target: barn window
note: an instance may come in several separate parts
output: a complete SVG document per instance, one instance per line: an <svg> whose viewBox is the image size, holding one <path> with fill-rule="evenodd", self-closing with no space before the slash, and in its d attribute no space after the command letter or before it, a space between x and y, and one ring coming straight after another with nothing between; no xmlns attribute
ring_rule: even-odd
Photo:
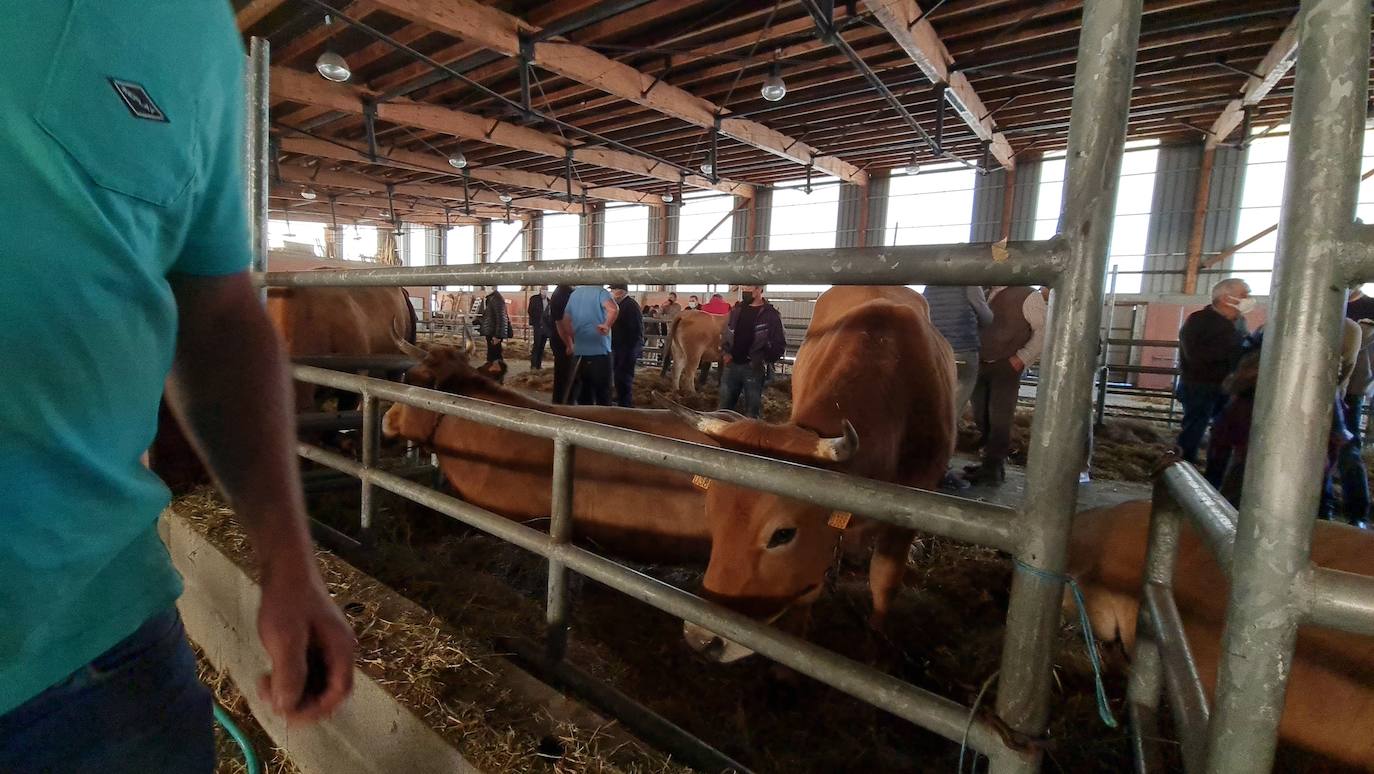
<svg viewBox="0 0 1374 774"><path fill-rule="evenodd" d="M607 258L645 256L648 252L649 226L649 207L642 205L607 206L604 213L604 241L602 255Z"/></svg>
<svg viewBox="0 0 1374 774"><path fill-rule="evenodd" d="M269 249L286 250L288 242L300 251L300 244L312 247L316 256L324 256L325 224L321 223L270 219L268 223L268 233Z"/></svg>
<svg viewBox="0 0 1374 774"><path fill-rule="evenodd" d="M1063 188L1065 176L1066 157L1063 152L1048 154L1042 160L1040 170L1040 179L1036 199L1036 209L1033 238L1037 240L1049 239L1056 234L1062 206Z"/></svg>
<svg viewBox="0 0 1374 774"><path fill-rule="evenodd" d="M517 263L524 260L524 242L526 234L525 222L521 220L513 220L510 224L498 219L490 222L490 250L489 263ZM522 287L517 285L502 285L497 287L502 293L518 291Z"/></svg>
<svg viewBox="0 0 1374 774"><path fill-rule="evenodd" d="M445 240L445 263L449 265L468 265L476 262L476 226L457 226L449 228L444 236ZM446 287L447 290L461 290L470 289L470 286L451 285Z"/></svg>
<svg viewBox="0 0 1374 774"><path fill-rule="evenodd" d="M373 226L360 226L355 224L345 230L342 238L343 244L343 256L345 260L371 261L375 259L377 240L377 229Z"/></svg>
<svg viewBox="0 0 1374 774"><path fill-rule="evenodd" d="M542 220L541 260L574 260L580 257L580 230L582 223L581 215L574 213L546 213Z"/></svg>
<svg viewBox="0 0 1374 774"><path fill-rule="evenodd" d="M773 192L770 217L768 246L770 250L791 250L825 248L833 248L836 244L839 209L840 183L832 177L815 177L812 182L811 193L806 192L804 179L778 183ZM770 291L777 293L800 292L824 292L831 285L799 285L777 284L769 287Z"/></svg>
<svg viewBox="0 0 1374 774"><path fill-rule="evenodd" d="M925 167L920 174L898 174L891 177L884 237L884 244L889 246L963 243L969 241L973 211L975 171L961 165L945 165Z"/></svg>

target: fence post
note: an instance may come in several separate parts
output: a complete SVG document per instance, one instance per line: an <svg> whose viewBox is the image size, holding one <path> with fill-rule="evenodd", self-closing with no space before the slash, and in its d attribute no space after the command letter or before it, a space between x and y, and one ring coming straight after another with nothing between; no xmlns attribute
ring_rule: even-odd
<svg viewBox="0 0 1374 774"><path fill-rule="evenodd" d="M379 455L380 439L380 404L374 395L364 389L362 396L362 440L361 461L365 471L375 468ZM376 506L374 485L366 478L361 480L360 515L360 524L365 542L370 540Z"/></svg>
<svg viewBox="0 0 1374 774"><path fill-rule="evenodd" d="M1342 237L1349 231L1354 217L1366 107L1370 37L1369 0L1304 0L1298 14L1298 55L1285 188L1275 274L1275 291L1261 359L1252 438L1233 555L1233 575L1219 668L1214 719L1209 730L1207 772L1267 771L1272 767L1299 617L1295 581L1308 560L1335 392L1335 360L1346 285L1338 265Z"/></svg>
<svg viewBox="0 0 1374 774"><path fill-rule="evenodd" d="M1032 738L1041 738L1047 725L1052 651L1058 629L1063 583L1045 578L1044 573L1063 573L1066 562L1068 532L1076 505L1079 474L1085 458L1096 354L1081 334L1100 329L1106 264L1127 121L1143 0L1090 0L1084 7L1072 105L1063 230L1070 254L1057 284L1049 325L1048 344L1039 382L1022 514L1023 528L1011 592L997 698L997 713L1014 731ZM1037 771L1040 762L999 755L991 769L998 774Z"/></svg>
<svg viewBox="0 0 1374 774"><path fill-rule="evenodd" d="M557 439L554 444L550 532L550 537L555 545L566 545L571 539L575 448L571 442L564 439ZM567 579L567 569L562 561L550 558L548 564L546 616L546 654L551 662L561 661L566 651L568 602Z"/></svg>
<svg viewBox="0 0 1374 774"><path fill-rule="evenodd" d="M1135 644L1132 654L1127 693L1133 753L1137 772L1162 771L1158 742L1158 713L1163 687L1163 665L1154 627L1158 624L1150 618L1142 593L1137 620ZM1180 507L1169 494L1162 478L1155 479L1144 582L1171 587L1176 562L1180 525Z"/></svg>
<svg viewBox="0 0 1374 774"><path fill-rule="evenodd" d="M245 94L243 164L246 181L247 208L252 248L252 269L259 273L268 269L268 206L270 157L269 122L270 42L265 39L253 36L250 41L245 80ZM267 292L265 286L259 291L265 302Z"/></svg>

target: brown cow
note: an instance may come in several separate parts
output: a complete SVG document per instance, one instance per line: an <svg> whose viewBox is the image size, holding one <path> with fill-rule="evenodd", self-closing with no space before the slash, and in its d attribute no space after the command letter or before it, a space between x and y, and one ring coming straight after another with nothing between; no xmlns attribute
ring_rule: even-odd
<svg viewBox="0 0 1374 774"><path fill-rule="evenodd" d="M1306 627L1300 630L1280 732L1283 743L1367 770L1374 770L1374 738L1367 733L1374 724L1374 639L1325 629ZM1080 514L1075 521L1071 540L1070 571L1083 588L1094 634L1103 641L1120 641L1129 651L1135 643L1138 603L1146 554L1150 501L1136 501ZM1173 589L1189 643L1209 698L1214 694L1229 583L1196 531L1186 525L1182 532ZM1315 565L1362 575L1374 575L1374 533L1337 523L1318 521L1314 530L1312 555Z"/></svg>
<svg viewBox="0 0 1374 774"><path fill-rule="evenodd" d="M303 287L299 288L269 288L266 309L290 356L401 354L394 341L393 331L400 331L407 341L414 343L416 328L415 314L407 293L403 289L384 287L335 288L331 287ZM295 382L297 411L314 411L317 386L299 382Z"/></svg>
<svg viewBox="0 0 1374 774"><path fill-rule="evenodd" d="M671 386L676 390L691 394L695 394L698 371L702 371L702 379L712 364L719 362L721 340L727 317L694 310L684 310L677 315L671 324L669 334L672 363Z"/></svg>
<svg viewBox="0 0 1374 774"><path fill-rule="evenodd" d="M931 324L925 300L906 287L838 287L820 296L793 372L793 409L788 424L777 425L742 418L731 421L677 407L683 417L725 446L826 467L874 479L928 489L937 487L954 448L955 424L953 409L954 359L949 346ZM804 609L819 595L825 574L836 554L842 531L829 525L832 512L812 504L717 482L707 492L713 544L703 592L710 598L760 619L775 620L791 609ZM874 607L870 624L880 628L902 577L914 532L857 518L845 534L845 542L872 541L875 550L870 565L870 589ZM689 623L684 630L690 645L717 661L728 662L750 655L748 650Z"/></svg>
<svg viewBox="0 0 1374 774"><path fill-rule="evenodd" d="M694 486L691 475L578 448L575 452L573 535L618 556L634 560L673 563L703 562L709 555L710 529L704 518L704 492ZM395 403L384 416L383 431L390 438L403 437L435 450L441 468L459 499L519 522L549 518L553 443L548 440ZM498 403L716 446L707 436L685 425L669 411L611 407L550 405L500 386L468 365L466 356L456 348L434 345L425 350L405 343L401 348L423 361L407 373L407 383Z"/></svg>

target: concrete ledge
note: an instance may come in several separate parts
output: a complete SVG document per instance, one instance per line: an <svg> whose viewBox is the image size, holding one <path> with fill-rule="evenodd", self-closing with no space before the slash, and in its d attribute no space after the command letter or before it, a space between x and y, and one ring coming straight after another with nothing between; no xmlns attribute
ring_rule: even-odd
<svg viewBox="0 0 1374 774"><path fill-rule="evenodd" d="M435 731L399 703L383 687L355 667L353 695L330 720L305 728L289 730L255 694L257 677L267 671L267 661L259 643L255 619L261 590L249 576L182 519L164 516L158 527L175 565L185 580L185 592L178 604L188 632L217 670L228 673L240 688L259 723L276 744L287 750L292 761L304 774L379 774L443 772L469 773L479 771Z"/></svg>

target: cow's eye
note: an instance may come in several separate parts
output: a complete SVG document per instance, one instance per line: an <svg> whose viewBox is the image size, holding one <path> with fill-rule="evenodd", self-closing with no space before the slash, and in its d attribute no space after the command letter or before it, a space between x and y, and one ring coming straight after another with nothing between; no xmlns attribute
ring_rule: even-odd
<svg viewBox="0 0 1374 774"><path fill-rule="evenodd" d="M770 549L776 548L789 543L796 537L796 528L780 528L773 532L766 547Z"/></svg>

